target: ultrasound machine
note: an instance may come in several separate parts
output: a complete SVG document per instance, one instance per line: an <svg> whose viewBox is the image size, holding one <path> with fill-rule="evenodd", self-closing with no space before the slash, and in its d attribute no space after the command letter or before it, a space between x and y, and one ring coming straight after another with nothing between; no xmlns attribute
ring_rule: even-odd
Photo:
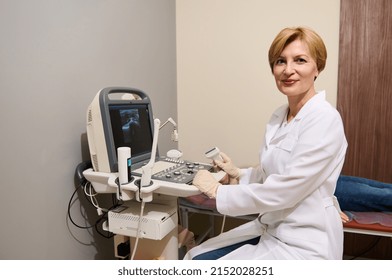
<svg viewBox="0 0 392 280"><path fill-rule="evenodd" d="M124 87L108 87L98 92L88 108L87 113L87 135L92 167L83 172L84 177L91 183L95 191L100 194L109 193L115 194L122 203L108 212L108 220L105 226L107 231L114 233L118 243L130 239L133 249L133 259L140 238L143 249L139 249L137 258L145 259L161 257L167 259L177 259L178 253L177 227L178 223L177 210L177 198L200 194L199 190L191 183L197 171L203 169L212 170L212 164L189 161L173 157L163 157L159 155L158 144L159 129L162 127L159 119L154 119L152 109L151 101L147 94L137 89Z"/></svg>

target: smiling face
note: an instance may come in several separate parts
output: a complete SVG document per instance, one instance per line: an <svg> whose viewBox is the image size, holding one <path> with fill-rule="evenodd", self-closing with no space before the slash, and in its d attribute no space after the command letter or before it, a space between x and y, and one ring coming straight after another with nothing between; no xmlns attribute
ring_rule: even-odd
<svg viewBox="0 0 392 280"><path fill-rule="evenodd" d="M291 97L302 98L306 96L312 96L315 94L314 83L315 78L317 77L319 73L316 62L311 55L307 46L302 40L296 39L285 47L278 58L273 65L273 73L278 90L289 98Z"/></svg>

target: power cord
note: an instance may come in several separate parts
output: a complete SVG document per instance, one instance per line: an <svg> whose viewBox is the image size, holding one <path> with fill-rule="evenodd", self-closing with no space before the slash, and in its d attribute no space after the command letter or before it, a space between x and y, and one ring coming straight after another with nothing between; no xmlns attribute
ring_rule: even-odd
<svg viewBox="0 0 392 280"><path fill-rule="evenodd" d="M96 193L91 183L89 184L85 184L83 188L85 195L90 201L93 206L97 209L97 214L100 216L104 214L104 212L108 212L108 209L102 208L99 205L98 201L96 197L99 194L97 193Z"/></svg>
<svg viewBox="0 0 392 280"><path fill-rule="evenodd" d="M73 225L79 228L84 229L88 229L94 227L94 225L86 226L81 226L76 223L73 219L70 210L71 212L71 206L73 199L76 194L78 190L78 188L76 188L71 197L69 201L68 206L67 213L68 211L68 216ZM83 187L83 185L81 184L77 187Z"/></svg>
<svg viewBox="0 0 392 280"><path fill-rule="evenodd" d="M78 186L73 193L68 203L67 211L68 217L72 224L76 227L82 229L86 229L95 228L98 234L106 238L111 238L115 235L111 233L105 234L100 230L99 226L107 220L107 216L109 211L114 208L120 205L118 201L113 200L113 206L107 209L100 208L96 199L96 194L92 193L93 187L89 181L82 181ZM80 225L75 222L72 217L71 212L71 206L75 196L80 188L83 188L83 192L87 200L90 204L96 208L98 213L102 213L95 223L91 225L87 226ZM90 191L88 193L87 189L88 187Z"/></svg>

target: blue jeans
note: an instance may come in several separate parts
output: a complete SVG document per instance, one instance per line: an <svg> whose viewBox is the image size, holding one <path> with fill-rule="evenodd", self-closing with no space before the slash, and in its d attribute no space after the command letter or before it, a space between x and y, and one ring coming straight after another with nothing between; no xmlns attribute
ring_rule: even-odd
<svg viewBox="0 0 392 280"><path fill-rule="evenodd" d="M258 237L238 243L221 248L216 249L205 253L203 253L194 257L193 260L216 260L233 251L244 245L248 244L255 245L259 243L260 237Z"/></svg>
<svg viewBox="0 0 392 280"><path fill-rule="evenodd" d="M359 177L340 175L337 184L335 194L339 202L342 211L371 212L392 212L392 184L377 181Z"/></svg>

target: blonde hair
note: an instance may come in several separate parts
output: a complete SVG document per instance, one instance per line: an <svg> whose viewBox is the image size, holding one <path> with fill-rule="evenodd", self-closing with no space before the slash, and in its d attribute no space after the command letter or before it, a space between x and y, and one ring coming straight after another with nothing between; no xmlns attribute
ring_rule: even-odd
<svg viewBox="0 0 392 280"><path fill-rule="evenodd" d="M327 51L323 41L321 37L314 31L308 28L304 27L294 27L292 28L286 28L281 30L272 43L269 50L268 57L271 70L273 73L273 68L276 61L277 61L285 47L294 41L298 39L305 43L309 50L310 54L315 61L317 66L318 71L321 72L325 68L327 56Z"/></svg>

